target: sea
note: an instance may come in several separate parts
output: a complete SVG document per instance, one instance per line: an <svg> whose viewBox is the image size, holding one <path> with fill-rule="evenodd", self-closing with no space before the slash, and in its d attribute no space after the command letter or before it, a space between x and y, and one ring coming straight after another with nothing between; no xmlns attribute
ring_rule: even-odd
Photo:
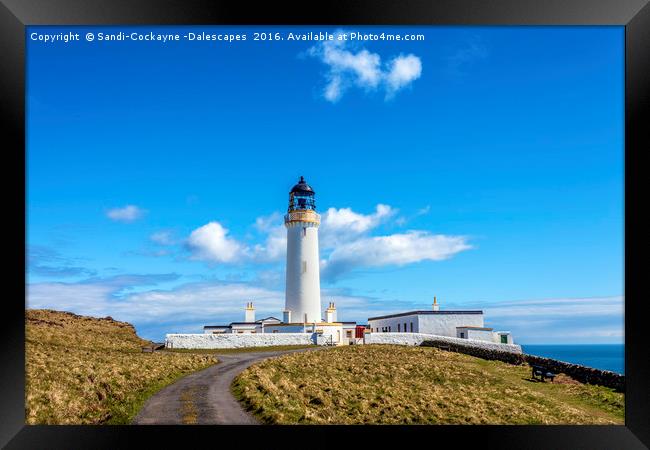
<svg viewBox="0 0 650 450"><path fill-rule="evenodd" d="M521 344L522 351L527 354L545 357L571 363L624 374L624 344L560 345L544 345L540 344L530 345Z"/></svg>

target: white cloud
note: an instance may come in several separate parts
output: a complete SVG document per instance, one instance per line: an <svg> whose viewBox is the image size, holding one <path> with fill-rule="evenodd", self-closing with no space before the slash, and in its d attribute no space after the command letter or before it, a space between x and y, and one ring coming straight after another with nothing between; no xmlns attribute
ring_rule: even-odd
<svg viewBox="0 0 650 450"><path fill-rule="evenodd" d="M252 259L259 262L266 262L282 260L286 254L286 230L284 226L284 221L283 216L280 212L275 212L268 216L263 216L256 219L255 228L266 235L265 243L253 246L252 250L248 252Z"/></svg>
<svg viewBox="0 0 650 450"><path fill-rule="evenodd" d="M377 204L375 213L368 215L356 213L350 208L329 208L322 217L322 226L334 231L349 230L358 233L363 233L377 226L383 220L391 216L395 213L394 209L387 205L381 204Z"/></svg>
<svg viewBox="0 0 650 450"><path fill-rule="evenodd" d="M283 214L277 211L267 216L262 216L257 218L255 222L255 228L259 231L263 232L267 232L280 226L284 223L284 219Z"/></svg>
<svg viewBox="0 0 650 450"><path fill-rule="evenodd" d="M366 215L355 212L350 208L330 208L321 216L321 226L319 232L319 236L322 248L333 248L356 237L373 229L391 217L394 216L397 210L388 205L378 204L374 213Z"/></svg>
<svg viewBox="0 0 650 450"><path fill-rule="evenodd" d="M112 220L122 222L132 222L140 218L144 215L145 211L137 206L133 205L128 205L121 208L113 208L107 211L106 216Z"/></svg>
<svg viewBox="0 0 650 450"><path fill-rule="evenodd" d="M346 41L338 39L343 31L336 31L334 41L325 41L311 48L309 54L320 59L329 68L326 77L327 82L323 92L324 99L336 103L350 87L356 86L366 91L373 91L381 88L386 91L386 98L390 98L399 90L405 87L421 76L422 64L420 58L412 54L394 57L386 67L382 68L381 56L364 49L357 51L350 49Z"/></svg>
<svg viewBox="0 0 650 450"><path fill-rule="evenodd" d="M393 59L390 65L390 69L386 76L388 87L388 93L393 94L397 91L406 86L421 76L422 66L420 58L419 58L414 55L410 54L406 56L399 56Z"/></svg>
<svg viewBox="0 0 650 450"><path fill-rule="evenodd" d="M324 97L329 101L334 103L339 100L342 94L341 89L341 85L342 81L340 75L332 75L328 83L325 88L324 93Z"/></svg>
<svg viewBox="0 0 650 450"><path fill-rule="evenodd" d="M225 263L239 263L243 262L264 263L278 261L284 258L286 254L286 231L283 224L282 216L279 212L274 214L257 218L254 227L265 235L265 242L258 244L248 244L229 236L229 231L215 220L193 231L187 240L186 245L192 254L191 259Z"/></svg>
<svg viewBox="0 0 650 450"><path fill-rule="evenodd" d="M331 253L328 259L322 261L321 272L323 278L332 280L344 273L359 267L374 267L392 265L398 266L428 260L436 261L446 259L462 251L472 248L468 243L466 237L462 236L432 235L423 231L410 231L406 233L372 237L364 237L339 246Z"/></svg>
<svg viewBox="0 0 650 450"><path fill-rule="evenodd" d="M261 263L280 261L286 257L286 231L281 213L277 212L267 216L258 217L255 222L255 228L264 235L264 241L258 244L250 245L229 236L228 231L218 222L212 222L193 231L187 241L187 245L192 253L192 259L226 263L246 262ZM387 219L395 214L396 210L388 205L378 204L374 213L365 215L355 212L349 208L329 208L322 216L322 221L319 233L322 248L332 248L371 230Z"/></svg>
<svg viewBox="0 0 650 450"><path fill-rule="evenodd" d="M398 210L388 205L378 204L372 214L357 213L350 208L330 208L322 215L319 233L321 256L321 275L324 280L334 280L341 275L361 267L400 266L427 260L443 260L471 247L467 242L467 238L462 236L433 235L425 231L416 230L405 233L371 237L370 232L396 215ZM231 237L226 229L218 222L214 221L193 231L185 243L191 254L190 259L224 263L269 263L281 261L286 257L287 237L281 214L277 212L256 219L255 228L265 236L263 242L256 244L248 244Z"/></svg>
<svg viewBox="0 0 650 450"><path fill-rule="evenodd" d="M214 262L236 262L242 258L244 248L237 240L233 239L228 236L228 229L224 228L219 222L213 221L193 231L187 240L187 245L192 252L191 259L204 260Z"/></svg>
<svg viewBox="0 0 650 450"><path fill-rule="evenodd" d="M265 243L256 245L253 248L251 256L253 260L260 262L267 262L281 260L286 256L286 248L287 242L285 225L279 225L268 230L268 234Z"/></svg>
<svg viewBox="0 0 650 450"><path fill-rule="evenodd" d="M167 246L174 245L175 243L174 239L173 239L171 231L165 231L161 231L153 233L150 237L151 241L152 241L160 245Z"/></svg>

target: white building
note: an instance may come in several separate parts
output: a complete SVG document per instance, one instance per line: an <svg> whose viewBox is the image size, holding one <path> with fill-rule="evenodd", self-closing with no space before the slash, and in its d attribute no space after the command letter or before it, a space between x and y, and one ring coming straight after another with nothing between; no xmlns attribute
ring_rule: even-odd
<svg viewBox="0 0 650 450"><path fill-rule="evenodd" d="M492 328L484 328L478 327L464 326L462 327L457 327L457 333L456 337L464 339L477 340L505 344L513 344L512 336L509 331L499 331L495 332Z"/></svg>
<svg viewBox="0 0 650 450"><path fill-rule="evenodd" d="M440 310L436 297L431 310L420 310L375 317L367 319L372 333L409 332L461 338L491 342L504 343L513 343L512 337L509 332L495 332L490 328L484 327L483 310Z"/></svg>
<svg viewBox="0 0 650 450"><path fill-rule="evenodd" d="M493 328L466 326L456 327L457 334L456 337L466 339L486 341L493 342Z"/></svg>

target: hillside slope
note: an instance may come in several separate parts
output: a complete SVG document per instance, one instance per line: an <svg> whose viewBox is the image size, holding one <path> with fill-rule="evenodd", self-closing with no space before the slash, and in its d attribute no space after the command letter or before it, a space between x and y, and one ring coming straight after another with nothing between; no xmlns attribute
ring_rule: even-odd
<svg viewBox="0 0 650 450"><path fill-rule="evenodd" d="M529 366L517 366L433 348L386 345L361 345L335 348L325 351L286 355L251 366L233 381L233 392L262 422L282 424L623 424L624 395L606 387L581 384L563 375L558 375L553 383L532 381Z"/></svg>
<svg viewBox="0 0 650 450"><path fill-rule="evenodd" d="M47 310L26 310L26 421L30 424L83 424L128 423L148 396L157 390L184 375L211 365L216 361L213 356L207 355L164 352L142 353L140 347L150 342L138 337L132 324L116 321L111 318L96 318L80 316L66 312Z"/></svg>

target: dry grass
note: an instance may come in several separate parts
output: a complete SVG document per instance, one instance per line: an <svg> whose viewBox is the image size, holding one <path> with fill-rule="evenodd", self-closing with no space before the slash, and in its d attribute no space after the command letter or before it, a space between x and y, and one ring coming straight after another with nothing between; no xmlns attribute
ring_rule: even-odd
<svg viewBox="0 0 650 450"><path fill-rule="evenodd" d="M165 352L141 353L141 346L150 343L137 336L132 325L107 318L102 319L79 316L70 313L47 310L26 310L26 421L30 424L80 424L129 423L147 398L157 390L186 374L203 368L215 363L215 358L207 354L189 354Z"/></svg>
<svg viewBox="0 0 650 450"><path fill-rule="evenodd" d="M562 375L559 383L531 382L529 366L514 366L496 361L490 361L434 348L368 345L343 347L316 352L289 354L251 366L234 380L233 391L256 416L265 423L292 424L623 424L624 395L604 387L581 384Z"/></svg>

